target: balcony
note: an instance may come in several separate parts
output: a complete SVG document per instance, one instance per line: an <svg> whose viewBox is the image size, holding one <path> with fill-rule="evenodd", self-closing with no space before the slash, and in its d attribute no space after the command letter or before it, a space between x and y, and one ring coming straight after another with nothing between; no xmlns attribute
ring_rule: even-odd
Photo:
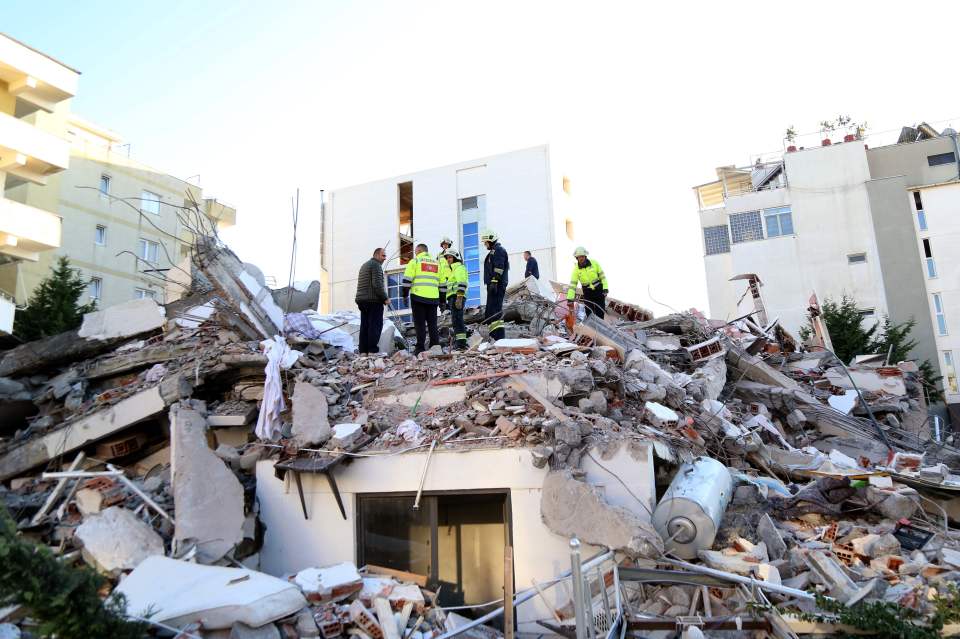
<svg viewBox="0 0 960 639"><path fill-rule="evenodd" d="M204 198L204 211L207 217L215 222L218 230L229 228L236 224L236 209L213 198Z"/></svg>
<svg viewBox="0 0 960 639"><path fill-rule="evenodd" d="M61 217L53 213L4 198L0 198L0 256L22 260L37 261L41 252L59 247L61 243Z"/></svg>
<svg viewBox="0 0 960 639"><path fill-rule="evenodd" d="M68 142L54 135L40 129L27 122L5 114L0 113L0 170L41 185L46 184L46 178L51 174L59 172L68 168L70 154Z"/></svg>
<svg viewBox="0 0 960 639"><path fill-rule="evenodd" d="M694 187L698 200L699 207L701 211L723 206L727 198L760 191L784 188L787 184L783 161L779 160L762 163L759 159L754 165L746 167L723 166L716 169L719 180Z"/></svg>
<svg viewBox="0 0 960 639"><path fill-rule="evenodd" d="M6 35L0 34L0 79L8 85L8 92L34 107L51 113L57 103L70 98L76 94L79 72L38 51L31 48Z"/></svg>

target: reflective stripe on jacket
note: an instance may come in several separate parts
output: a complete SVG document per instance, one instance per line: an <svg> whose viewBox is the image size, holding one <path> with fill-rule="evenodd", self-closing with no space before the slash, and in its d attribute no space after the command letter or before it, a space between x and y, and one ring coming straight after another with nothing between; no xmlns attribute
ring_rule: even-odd
<svg viewBox="0 0 960 639"><path fill-rule="evenodd" d="M439 265L428 253L422 252L407 264L404 272L402 284L404 289L409 289L410 294L427 301L438 301L440 284Z"/></svg>
<svg viewBox="0 0 960 639"><path fill-rule="evenodd" d="M589 289L597 291L602 290L608 290L608 286L606 277L601 267L597 262L587 259L585 266L581 268L579 264L575 264L571 277L570 285L567 292L567 299L571 301L575 299L578 282L585 289Z"/></svg>
<svg viewBox="0 0 960 639"><path fill-rule="evenodd" d="M450 269L451 273L447 280L447 288L446 295L448 299L459 295L466 295L468 287L468 273L465 266L462 262L454 262Z"/></svg>
<svg viewBox="0 0 960 639"><path fill-rule="evenodd" d="M509 255L499 242L494 244L493 249L489 251L484 260L484 268L483 281L485 285L495 282L498 283L500 290L505 290L507 285L509 268Z"/></svg>

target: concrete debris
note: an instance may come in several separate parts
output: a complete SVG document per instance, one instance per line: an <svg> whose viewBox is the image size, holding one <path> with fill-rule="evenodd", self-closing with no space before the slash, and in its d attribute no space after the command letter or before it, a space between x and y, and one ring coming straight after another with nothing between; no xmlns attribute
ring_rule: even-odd
<svg viewBox="0 0 960 639"><path fill-rule="evenodd" d="M174 502L177 514L173 543L176 552L186 551L191 545L196 547L198 559L204 563L216 562L243 540L244 504L243 488L234 474L207 445L206 434L207 429L202 406L177 403L170 408L171 454L171 478Z"/></svg>
<svg viewBox="0 0 960 639"><path fill-rule="evenodd" d="M160 536L148 525L130 511L118 506L113 506L100 513L87 516L75 532L75 536L82 544L83 557L93 566L104 573L117 574L121 571L134 569L150 555L164 555L164 543Z"/></svg>
<svg viewBox="0 0 960 639"><path fill-rule="evenodd" d="M653 527L625 508L614 507L606 503L596 488L585 482L575 479L570 471L556 471L546 474L541 497L541 516L544 522L553 532L568 537L575 536L586 542L611 548L635 558L640 557L656 558L663 550L663 542Z"/></svg>
<svg viewBox="0 0 960 639"><path fill-rule="evenodd" d="M204 636L432 639L469 621L443 605L475 605L501 596L503 537L495 527L511 525L516 586L546 583L569 564L568 538L616 551L622 572L668 569L679 576L625 589L624 610L636 635L652 615L658 623L692 617L769 623L786 637L777 615L755 616L755 585L785 607L812 611L814 592L825 592L845 602L889 601L930 614L932 596L960 574L960 538L950 526L960 521L960 455L950 429L927 407L919 369L912 361L886 367L883 356L858 357L850 369L856 389L831 354L808 349L778 324L753 315L727 322L710 320L695 310L662 317L610 297L606 318L567 315L564 285L530 278L508 290L503 316L506 339L491 341L475 309L467 309L468 350L456 352L438 344L420 358L401 347L408 328L385 323L378 355L356 355L359 319L354 311L321 315L312 308L319 287L270 292L261 273L210 237L193 246L195 287L182 299L163 306L142 299L88 314L81 328L0 353L0 497L19 518L22 532L70 557L77 551L113 579L132 569L116 588L127 595L131 615L155 608L157 621ZM546 592L517 607L518 630L540 634L539 620L553 619L572 632L573 608ZM500 631L479 624L463 636L493 639ZM253 570L202 565L214 562L263 568L281 580ZM689 583L696 571L709 571L710 587ZM477 504L494 493L513 506ZM451 335L449 315L440 316L443 341ZM343 561L366 556L366 568Z"/></svg>

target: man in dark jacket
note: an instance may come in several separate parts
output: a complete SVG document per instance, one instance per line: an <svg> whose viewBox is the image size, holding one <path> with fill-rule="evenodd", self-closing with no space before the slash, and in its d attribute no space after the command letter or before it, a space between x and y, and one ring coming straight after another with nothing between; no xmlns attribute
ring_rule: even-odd
<svg viewBox="0 0 960 639"><path fill-rule="evenodd" d="M383 313L384 307L388 302L388 298L382 265L386 258L386 254L383 248L377 248L374 252L372 258L365 262L359 270L356 296L355 300L360 310L361 319L358 352L362 354L379 352L379 342L383 325Z"/></svg>
<svg viewBox="0 0 960 639"><path fill-rule="evenodd" d="M484 265L483 281L487 288L487 297L484 312L484 323L488 323L490 327L490 337L495 340L505 338L505 331L503 327L502 306L508 282L509 258L507 251L502 247L495 232L491 230L485 230L481 235L480 239L485 245L489 252L485 258Z"/></svg>
<svg viewBox="0 0 960 639"><path fill-rule="evenodd" d="M526 264L524 278L525 279L532 276L536 279L539 279L539 270L537 261L532 255L530 251L524 251L523 256Z"/></svg>

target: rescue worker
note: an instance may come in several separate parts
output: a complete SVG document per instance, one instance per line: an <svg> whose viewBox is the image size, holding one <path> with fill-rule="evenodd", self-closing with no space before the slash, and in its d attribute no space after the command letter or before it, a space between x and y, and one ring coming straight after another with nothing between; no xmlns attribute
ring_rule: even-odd
<svg viewBox="0 0 960 639"><path fill-rule="evenodd" d="M608 285L606 277L599 263L588 258L588 253L583 246L575 248L574 254L577 263L572 272L570 285L567 292L568 306L572 311L578 283L582 285L582 297L587 315L594 313L598 318L603 319L605 315L605 299L608 292Z"/></svg>
<svg viewBox="0 0 960 639"><path fill-rule="evenodd" d="M445 236L441 239L440 245L441 249L436 258L440 267L440 302L439 309L442 313L445 309L445 303L447 299L446 284L447 280L450 276L450 269L444 256L446 251L453 248L453 242L449 237Z"/></svg>
<svg viewBox="0 0 960 639"><path fill-rule="evenodd" d="M483 281L487 289L487 298L484 313L484 322L489 324L491 338L495 340L504 338L505 332L503 328L502 311L503 302L508 282L509 260L507 251L501 245L495 232L488 229L481 234L480 239L489 251L484 260L484 266Z"/></svg>
<svg viewBox="0 0 960 639"><path fill-rule="evenodd" d="M460 255L457 251L448 248L442 254L450 270L450 274L447 280L447 304L450 309L452 322L455 333L455 349L464 351L467 347L467 335L464 318L465 299L468 287L468 273Z"/></svg>
<svg viewBox="0 0 960 639"><path fill-rule="evenodd" d="M409 294L413 321L416 329L417 341L414 354L418 355L426 350L426 337L429 330L430 346L440 345L437 324L437 310L440 299L439 288L440 284L439 263L429 254L427 245L421 243L416 246L415 257L407 263L402 280L402 294L404 298Z"/></svg>

